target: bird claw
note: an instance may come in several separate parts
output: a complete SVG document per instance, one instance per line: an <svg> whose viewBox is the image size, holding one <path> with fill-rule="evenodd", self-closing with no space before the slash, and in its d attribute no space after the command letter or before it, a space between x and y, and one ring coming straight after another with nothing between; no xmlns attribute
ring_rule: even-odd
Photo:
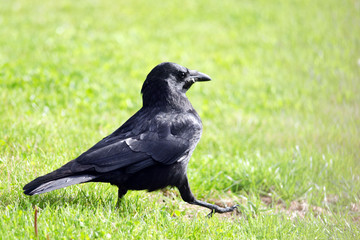
<svg viewBox="0 0 360 240"><path fill-rule="evenodd" d="M222 210L212 209L211 211L207 216L207 218L211 218L212 217L214 213L222 213L231 212L238 208L239 206L239 204L237 204L231 207L223 208L219 208Z"/></svg>
<svg viewBox="0 0 360 240"><path fill-rule="evenodd" d="M205 217L210 218L211 218L216 211L214 210L216 209L212 209L210 213Z"/></svg>
<svg viewBox="0 0 360 240"><path fill-rule="evenodd" d="M232 210L232 211L236 209L241 205L237 204L229 208L233 209Z"/></svg>

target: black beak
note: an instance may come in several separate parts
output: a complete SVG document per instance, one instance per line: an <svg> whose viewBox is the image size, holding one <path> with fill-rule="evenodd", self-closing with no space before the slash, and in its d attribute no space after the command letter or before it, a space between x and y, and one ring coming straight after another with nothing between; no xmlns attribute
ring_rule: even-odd
<svg viewBox="0 0 360 240"><path fill-rule="evenodd" d="M190 73L190 78L194 79L193 80L193 82L209 81L212 79L209 76L203 73L199 72L195 70L191 70L189 71Z"/></svg>

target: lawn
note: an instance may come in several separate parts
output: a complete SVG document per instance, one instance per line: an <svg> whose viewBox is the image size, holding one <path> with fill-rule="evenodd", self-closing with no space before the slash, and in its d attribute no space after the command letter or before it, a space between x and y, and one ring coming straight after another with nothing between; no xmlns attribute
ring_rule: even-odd
<svg viewBox="0 0 360 240"><path fill-rule="evenodd" d="M360 239L360 0L311 0L177 1L81 1L12 1L0 0L0 239L295 239ZM147 74L154 66L163 61L171 61L210 75L214 81L194 85L187 94L203 121L204 128L202 138L189 164L188 175L192 190L197 198L222 205L240 204L239 212L206 218L207 210L183 203L176 189L148 193L143 191L128 193L119 208L115 208L117 188L108 184L94 183L73 186L41 195L29 197L22 194L22 186L36 177L54 170L77 156L117 128L142 106L140 89ZM34 225L34 206L38 209L37 220L38 237Z"/></svg>

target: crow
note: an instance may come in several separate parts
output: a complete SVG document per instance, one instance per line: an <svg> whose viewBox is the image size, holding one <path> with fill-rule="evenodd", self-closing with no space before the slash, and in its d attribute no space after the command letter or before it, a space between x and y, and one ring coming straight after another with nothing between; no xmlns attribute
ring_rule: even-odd
<svg viewBox="0 0 360 240"><path fill-rule="evenodd" d="M230 212L236 209L237 205L230 207L224 207L197 200L191 192L187 176L187 166L190 158L202 134L202 121L186 96L186 92L196 82L208 81L212 80L208 75L194 70L190 70L175 63L163 62L152 69L144 82L141 90L143 105L141 109L110 135L106 137L78 157L52 172L37 178L24 186L24 193L28 195L35 195L66 187L71 185L89 182L106 182L118 187L118 205L121 198L130 190L143 190L154 191L168 186L177 187L183 200L188 203L211 209L209 216L216 212L221 213Z"/></svg>

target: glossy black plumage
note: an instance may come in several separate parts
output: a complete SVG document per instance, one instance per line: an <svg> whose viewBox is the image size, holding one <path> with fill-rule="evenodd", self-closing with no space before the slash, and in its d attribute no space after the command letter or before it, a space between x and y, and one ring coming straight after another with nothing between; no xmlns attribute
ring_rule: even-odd
<svg viewBox="0 0 360 240"><path fill-rule="evenodd" d="M89 182L107 182L119 187L119 199L129 190L147 190L151 191L163 188L167 186L174 186L178 188L182 197L185 201L212 209L212 212L228 212L234 210L235 206L228 208L222 208L218 206L196 200L190 190L186 172L188 162L201 136L202 128L201 119L192 106L185 94L192 84L198 81L209 81L210 77L202 73L186 68L174 63L165 62L158 65L149 73L142 87L143 107L119 128L110 135L106 137L78 157L53 172L37 178L24 186L24 193L30 195L43 193L75 184Z"/></svg>

